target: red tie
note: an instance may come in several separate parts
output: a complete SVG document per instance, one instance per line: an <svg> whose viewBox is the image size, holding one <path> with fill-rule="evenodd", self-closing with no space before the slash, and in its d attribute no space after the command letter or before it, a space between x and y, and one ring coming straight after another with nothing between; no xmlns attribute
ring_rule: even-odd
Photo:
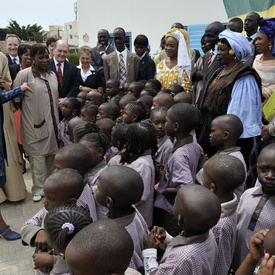
<svg viewBox="0 0 275 275"><path fill-rule="evenodd" d="M59 63L56 65L58 66L58 70L57 73L59 78L59 82L62 87L62 77L61 64Z"/></svg>
<svg viewBox="0 0 275 275"><path fill-rule="evenodd" d="M208 68L209 68L212 62L212 60L213 52L211 51L209 55L208 64Z"/></svg>

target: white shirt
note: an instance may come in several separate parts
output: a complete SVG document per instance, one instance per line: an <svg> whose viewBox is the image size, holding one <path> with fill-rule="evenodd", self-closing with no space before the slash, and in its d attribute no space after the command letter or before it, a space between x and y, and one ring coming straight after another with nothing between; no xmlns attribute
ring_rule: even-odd
<svg viewBox="0 0 275 275"><path fill-rule="evenodd" d="M92 72L96 71L95 70L93 67L93 66L90 65L90 68L85 74L82 68L82 65L78 65L77 68L81 69L81 76L84 83L88 77L89 76L93 73Z"/></svg>
<svg viewBox="0 0 275 275"><path fill-rule="evenodd" d="M123 56L124 63L125 65L126 71L127 73L127 55L128 51L125 46L125 50L121 52L120 52L116 50L117 55L118 59L118 64L120 61L120 54L124 55Z"/></svg>
<svg viewBox="0 0 275 275"><path fill-rule="evenodd" d="M16 62L16 64L20 64L20 60L19 56L14 57L9 54L9 56L14 64L14 58Z"/></svg>
<svg viewBox="0 0 275 275"><path fill-rule="evenodd" d="M253 40L249 41L250 44L252 44L256 37L256 35L257 33L254 34L250 36L250 38ZM246 38L248 38L249 36L245 35Z"/></svg>
<svg viewBox="0 0 275 275"><path fill-rule="evenodd" d="M55 63L56 71L57 73L58 69L58 65L56 64L60 63L61 64L60 69L61 67L62 77L64 75L63 71L64 73L64 62L62 63L56 61L55 57L53 57L54 63Z"/></svg>

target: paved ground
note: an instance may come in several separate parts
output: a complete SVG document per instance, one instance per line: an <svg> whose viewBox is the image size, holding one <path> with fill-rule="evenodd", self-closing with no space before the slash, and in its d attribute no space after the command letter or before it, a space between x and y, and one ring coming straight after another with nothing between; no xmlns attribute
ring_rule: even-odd
<svg viewBox="0 0 275 275"><path fill-rule="evenodd" d="M32 256L34 249L30 247L22 245L21 240L11 241L9 242L3 239L0 239L0 275L34 275L32 260ZM21 227L25 221L31 217L40 210L43 206L42 202L35 203L32 201L31 186L32 185L30 168L27 162L27 173L24 174L24 177L27 188L26 199L20 202L14 203L7 202L0 205L2 214L4 219L11 227L14 231L20 232Z"/></svg>

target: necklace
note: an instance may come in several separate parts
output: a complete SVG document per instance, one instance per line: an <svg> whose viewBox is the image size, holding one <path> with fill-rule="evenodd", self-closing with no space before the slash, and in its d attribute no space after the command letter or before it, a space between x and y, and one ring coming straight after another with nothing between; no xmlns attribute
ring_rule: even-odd
<svg viewBox="0 0 275 275"><path fill-rule="evenodd" d="M224 70L224 68L223 68L216 77L212 83L210 87L213 87L220 79ZM231 73L236 67L239 63L240 62L236 62L235 64L230 70L227 74Z"/></svg>

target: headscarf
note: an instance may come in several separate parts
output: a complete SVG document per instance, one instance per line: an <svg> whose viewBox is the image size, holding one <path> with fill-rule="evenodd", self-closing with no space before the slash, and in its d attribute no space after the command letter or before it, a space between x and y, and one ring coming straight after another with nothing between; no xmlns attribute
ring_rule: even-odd
<svg viewBox="0 0 275 275"><path fill-rule="evenodd" d="M272 18L261 18L257 20L257 24L260 28L259 32L264 34L270 38L273 38L273 45L272 50L272 54L275 58L275 19L274 17Z"/></svg>
<svg viewBox="0 0 275 275"><path fill-rule="evenodd" d="M187 31L183 29L175 28L173 28L168 31L165 37L165 39L166 41L168 37L172 37L176 39L178 43L178 47L177 60L178 58L177 64L178 66L189 67L191 70L191 61L189 43L189 36Z"/></svg>
<svg viewBox="0 0 275 275"><path fill-rule="evenodd" d="M225 29L224 31L219 34L219 39L225 38L228 42L230 46L234 52L237 59L240 60L241 60L247 56L252 55L251 46L249 42L242 33L233 32L229 29Z"/></svg>

